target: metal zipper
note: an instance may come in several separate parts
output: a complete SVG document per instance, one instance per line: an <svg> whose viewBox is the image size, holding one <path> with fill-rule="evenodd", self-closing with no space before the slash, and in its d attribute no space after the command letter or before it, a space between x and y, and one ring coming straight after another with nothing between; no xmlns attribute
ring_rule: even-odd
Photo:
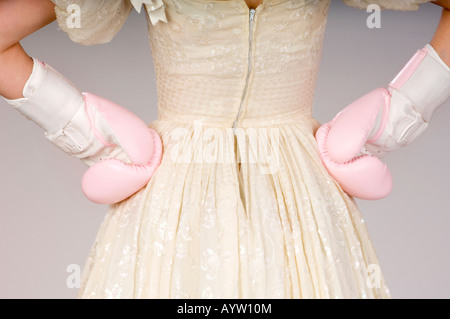
<svg viewBox="0 0 450 319"><path fill-rule="evenodd" d="M233 133L235 132L236 126L239 119L248 89L249 79L251 71L252 65L252 49L253 27L253 23L256 10L256 9L251 8L249 14L249 42L248 63L248 68L244 90L241 100L241 102L235 119L233 123Z"/></svg>

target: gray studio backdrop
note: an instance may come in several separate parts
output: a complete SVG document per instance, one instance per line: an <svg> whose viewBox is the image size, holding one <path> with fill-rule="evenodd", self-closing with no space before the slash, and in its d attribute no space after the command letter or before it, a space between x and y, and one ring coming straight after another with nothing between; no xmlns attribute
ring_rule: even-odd
<svg viewBox="0 0 450 319"><path fill-rule="evenodd" d="M0 100L0 149L0 298L75 298L78 290L67 285L67 278L76 271L77 265L83 265L108 207L90 203L81 192L80 181L86 167L79 161L68 156L46 141L41 130L33 123L25 119ZM385 277L394 298L450 298L450 218L449 183L450 173L448 165L450 150L448 124L450 120L450 102L436 113L428 130L411 145L389 155L385 159L394 177L394 189L386 199L375 201L358 200L376 248ZM345 6L339 1L332 1L325 40L322 63L315 98L314 115L322 123L329 120L346 105L374 88L387 85L414 53L431 39L442 11L436 5L426 4L417 12L386 11L381 13L381 29L369 29L365 23L369 13ZM128 108L147 122L155 120L157 116L156 85L150 48L148 43L145 15L133 12L118 35L108 44L89 47L75 44L53 23L24 40L22 44L29 54L49 63L82 89L108 98Z"/></svg>

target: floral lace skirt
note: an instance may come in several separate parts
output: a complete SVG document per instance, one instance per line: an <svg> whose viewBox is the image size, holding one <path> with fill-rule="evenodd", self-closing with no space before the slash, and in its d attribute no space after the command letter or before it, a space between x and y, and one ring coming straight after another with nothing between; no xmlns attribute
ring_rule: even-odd
<svg viewBox="0 0 450 319"><path fill-rule="evenodd" d="M79 298L390 298L389 291L386 287L374 249L359 209L354 200L343 191L322 165L312 131L309 126L299 123L282 123L270 126L270 130L245 128L239 128L242 140L225 128L216 129L211 135L206 126L196 130L192 125L169 121L156 120L148 125L159 133L163 141L164 151L162 162L146 187L127 199L111 206L102 224L83 271ZM264 134L263 146L248 142L255 135ZM258 148L266 150L251 158ZM268 154L269 161L262 160L262 153Z"/></svg>

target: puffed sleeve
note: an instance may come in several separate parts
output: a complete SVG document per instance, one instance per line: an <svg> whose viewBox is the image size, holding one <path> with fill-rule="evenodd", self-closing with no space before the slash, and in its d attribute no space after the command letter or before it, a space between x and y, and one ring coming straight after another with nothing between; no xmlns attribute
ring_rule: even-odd
<svg viewBox="0 0 450 319"><path fill-rule="evenodd" d="M55 5L55 11L59 28L68 33L71 40L84 45L100 44L109 42L121 28L132 10L133 6L129 0L51 0Z"/></svg>
<svg viewBox="0 0 450 319"><path fill-rule="evenodd" d="M390 9L395 10L412 11L417 10L421 4L432 1L430 0L341 0L346 4L350 6L362 9L366 9L370 4L375 4L379 5L381 9Z"/></svg>

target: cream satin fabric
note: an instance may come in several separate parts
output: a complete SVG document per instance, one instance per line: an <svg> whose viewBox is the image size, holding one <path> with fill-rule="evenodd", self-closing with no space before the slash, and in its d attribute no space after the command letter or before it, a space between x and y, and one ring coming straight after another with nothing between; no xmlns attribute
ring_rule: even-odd
<svg viewBox="0 0 450 319"><path fill-rule="evenodd" d="M313 132L317 126L311 117L313 97L320 59L329 1L289 0L266 0L256 9L251 47L249 43L249 10L244 0L164 0L167 22L147 23L156 73L158 96L158 120L148 124L161 135L164 147L162 163L146 187L127 200L111 206L101 227L85 267L79 297L84 298L390 298L362 216L353 198L347 196L330 176L320 161ZM86 22L89 27L79 30L66 30L74 41L90 44L108 41L119 29L132 7L129 1L103 1L101 24L96 25L94 20ZM237 157L245 157L246 138L266 132L263 143L276 160L237 163ZM80 1L83 11L95 16L95 3ZM64 5L71 1L59 1L58 16L63 29ZM239 119L236 130L244 139L237 139L230 131L238 113ZM413 1L402 1L405 9L415 9ZM251 52L251 72L247 80L249 48ZM215 150L220 151L217 157L211 157ZM345 1L362 5L363 1Z"/></svg>

